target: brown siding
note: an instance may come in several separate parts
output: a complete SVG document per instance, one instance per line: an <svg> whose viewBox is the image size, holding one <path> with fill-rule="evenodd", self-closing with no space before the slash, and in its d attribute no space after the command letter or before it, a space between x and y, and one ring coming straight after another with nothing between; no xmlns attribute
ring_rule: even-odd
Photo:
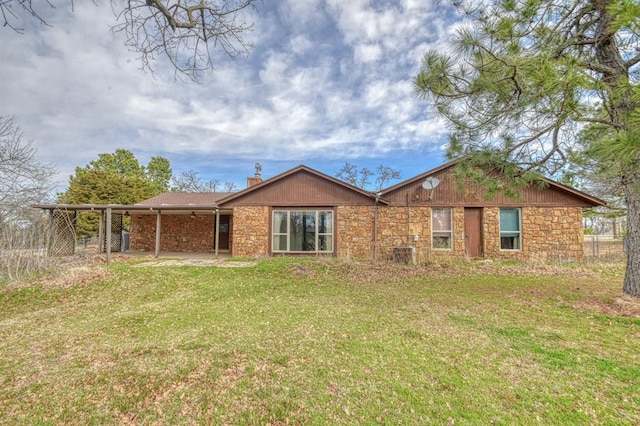
<svg viewBox="0 0 640 426"><path fill-rule="evenodd" d="M522 198L517 200L511 199L500 193L489 200L485 200L482 188L469 185L460 190L457 186L450 166L431 175L440 179L440 184L433 191L422 189L424 178L397 188L383 196L393 205L440 206L512 206L535 205L588 207L587 203L568 192L556 187L550 186L542 188L533 185L524 189Z"/></svg>
<svg viewBox="0 0 640 426"><path fill-rule="evenodd" d="M256 189L236 199L224 204L225 208L236 206L251 206L255 205L268 206L306 206L367 205L375 203L373 199L348 188L304 170L301 170L291 175L287 176Z"/></svg>

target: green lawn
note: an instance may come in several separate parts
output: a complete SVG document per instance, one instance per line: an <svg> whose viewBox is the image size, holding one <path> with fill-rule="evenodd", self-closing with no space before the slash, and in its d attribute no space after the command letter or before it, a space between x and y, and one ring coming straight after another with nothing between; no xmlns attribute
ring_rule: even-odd
<svg viewBox="0 0 640 426"><path fill-rule="evenodd" d="M96 281L77 275L56 284L38 284L0 289L0 424L128 423L139 424L526 424L640 424L640 318L621 316L622 265L540 266L509 264L447 264L419 267L350 263L333 260L281 259L262 260L257 266L241 268L195 267L140 267L133 263L118 263L94 270Z"/></svg>

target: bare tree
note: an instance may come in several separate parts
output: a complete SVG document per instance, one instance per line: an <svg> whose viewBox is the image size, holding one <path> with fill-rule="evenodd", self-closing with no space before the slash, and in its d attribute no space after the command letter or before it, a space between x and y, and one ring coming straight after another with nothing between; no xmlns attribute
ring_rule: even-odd
<svg viewBox="0 0 640 426"><path fill-rule="evenodd" d="M154 71L154 63L158 56L165 56L174 68L176 77L183 75L196 81L203 70L215 68L214 51L219 51L232 58L248 52L252 46L244 38L245 33L252 30L253 24L247 21L245 10L254 6L255 0L109 0L117 22L111 29L115 32L123 32L126 36L126 46L139 53L143 70ZM23 18L35 19L44 25L49 25L41 11L44 7L56 8L55 0L47 0L35 4L30 0L0 0L0 15L3 20L3 25L21 33L25 30L19 25ZM75 0L64 0L73 9Z"/></svg>
<svg viewBox="0 0 640 426"><path fill-rule="evenodd" d="M214 179L207 182L204 182L199 179L198 174L199 173L194 170L181 171L180 174L172 177L171 187L171 191L176 192L217 192L220 182Z"/></svg>
<svg viewBox="0 0 640 426"><path fill-rule="evenodd" d="M24 137L14 117L0 116L0 227L11 221L19 220L25 209L31 205L43 201L54 188L50 181L56 169L51 165L42 165L35 160L36 150L32 143L24 140Z"/></svg>
<svg viewBox="0 0 640 426"><path fill-rule="evenodd" d="M394 180L400 179L401 175L399 171L387 166L378 166L374 172L367 168L360 168L353 164L346 162L341 169L337 172L336 177L354 186L364 189L371 189L374 191L380 191L389 183ZM374 182L374 188L370 186L372 177L375 177Z"/></svg>
<svg viewBox="0 0 640 426"><path fill-rule="evenodd" d="M230 181L226 181L223 186L224 192L237 192L238 190L238 188L236 184Z"/></svg>
<svg viewBox="0 0 640 426"><path fill-rule="evenodd" d="M22 133L14 117L0 116L0 280L14 280L44 268L48 263L45 249L48 235L46 222L39 211L32 209L30 205L45 201L54 186L49 182L56 169L52 166L38 163L35 158L36 150L30 142L24 141Z"/></svg>
<svg viewBox="0 0 640 426"><path fill-rule="evenodd" d="M397 170L390 167L386 166L379 165L376 169L375 178L375 191L380 191L388 184L392 181L401 179L401 173Z"/></svg>

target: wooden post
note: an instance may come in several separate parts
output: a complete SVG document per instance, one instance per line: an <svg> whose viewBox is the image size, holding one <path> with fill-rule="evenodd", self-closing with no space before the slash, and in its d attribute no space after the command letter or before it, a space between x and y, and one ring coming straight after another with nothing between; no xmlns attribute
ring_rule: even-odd
<svg viewBox="0 0 640 426"><path fill-rule="evenodd" d="M109 264L111 259L111 221L112 211L110 207L107 207L106 212L106 263Z"/></svg>
<svg viewBox="0 0 640 426"><path fill-rule="evenodd" d="M98 253L102 253L104 249L104 245L105 241L104 236L104 217L105 213L104 210L100 210L99 215L99 224L98 245Z"/></svg>
<svg viewBox="0 0 640 426"><path fill-rule="evenodd" d="M161 224L161 209L156 212L157 217L156 220L156 229L155 250L155 258L159 257L160 250L160 246Z"/></svg>

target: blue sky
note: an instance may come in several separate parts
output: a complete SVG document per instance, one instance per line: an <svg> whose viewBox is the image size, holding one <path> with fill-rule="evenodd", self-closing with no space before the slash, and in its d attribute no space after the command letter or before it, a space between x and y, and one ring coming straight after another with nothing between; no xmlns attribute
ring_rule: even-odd
<svg viewBox="0 0 640 426"><path fill-rule="evenodd" d="M444 163L443 150L446 138L446 126L429 114L426 102L415 98L412 82L419 69L421 58L428 49L445 49L454 28L451 12L440 2L406 1L318 0L264 1L253 13L254 30L245 37L255 45L249 55L232 60L218 53L215 71L205 74L200 84L178 81L160 56L154 76L140 70L136 54L128 51L120 34L112 34L108 27L116 22L108 3L75 2L75 12L70 11L69 2L58 0L56 9L42 9L52 27L41 26L34 21L23 22L26 31L21 36L6 28L0 29L1 60L0 65L0 115L15 115L25 135L38 149L38 161L54 164L60 172L55 177L59 190L64 190L74 169L96 159L99 154L121 148L130 149L144 165L153 155L168 158L175 173L194 169L202 180L232 181L242 189L259 161L265 179L302 163L333 176L345 162L373 169L379 164L399 169L404 180Z"/></svg>

